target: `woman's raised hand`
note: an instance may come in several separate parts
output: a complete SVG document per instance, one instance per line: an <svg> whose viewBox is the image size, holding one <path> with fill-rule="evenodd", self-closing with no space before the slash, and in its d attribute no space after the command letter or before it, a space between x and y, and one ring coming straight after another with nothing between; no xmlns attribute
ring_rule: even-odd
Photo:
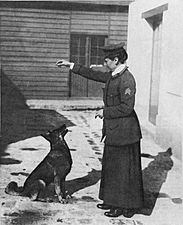
<svg viewBox="0 0 183 225"><path fill-rule="evenodd" d="M58 61L57 60L56 65L59 67L69 67L73 64L72 63L66 60L62 59Z"/></svg>
<svg viewBox="0 0 183 225"><path fill-rule="evenodd" d="M97 111L95 115L95 118L100 117L98 118L103 119L103 109L102 109L98 111Z"/></svg>

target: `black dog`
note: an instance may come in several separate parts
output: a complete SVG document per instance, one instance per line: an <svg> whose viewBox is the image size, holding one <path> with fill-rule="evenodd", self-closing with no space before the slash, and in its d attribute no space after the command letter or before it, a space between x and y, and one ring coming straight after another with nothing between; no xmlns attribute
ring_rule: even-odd
<svg viewBox="0 0 183 225"><path fill-rule="evenodd" d="M64 137L68 131L65 124L61 126L61 127L51 131L49 131L45 134L42 134L43 137L50 142L51 147L50 151L40 164L36 167L28 177L24 183L23 187L18 187L16 182L10 182L5 189L6 193L14 195L27 196L31 198L31 200L36 200L38 197L41 191L43 191L46 186L53 182L54 182L55 191L58 197L60 203L66 203L66 198L67 198L65 190L65 179L68 173L70 172L72 164L72 160L71 156L70 151L64 138Z"/></svg>

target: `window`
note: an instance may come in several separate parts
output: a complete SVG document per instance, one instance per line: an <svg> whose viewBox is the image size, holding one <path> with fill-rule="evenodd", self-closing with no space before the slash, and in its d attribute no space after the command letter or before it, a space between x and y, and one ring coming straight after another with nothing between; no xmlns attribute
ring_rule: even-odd
<svg viewBox="0 0 183 225"><path fill-rule="evenodd" d="M103 51L100 49L106 44L107 40L107 37L102 35L96 35L76 34L71 34L70 53L70 59L72 62L76 62L86 66L88 67L92 64L103 64ZM70 78L70 96L81 97L101 97L102 95L102 87L100 83L86 79L77 75L72 74Z"/></svg>

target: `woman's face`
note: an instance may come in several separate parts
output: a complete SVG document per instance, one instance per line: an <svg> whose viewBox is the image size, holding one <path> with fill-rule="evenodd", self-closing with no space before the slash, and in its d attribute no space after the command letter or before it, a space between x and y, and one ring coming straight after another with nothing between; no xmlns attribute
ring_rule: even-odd
<svg viewBox="0 0 183 225"><path fill-rule="evenodd" d="M104 66L106 66L110 71L114 71L116 67L116 60L114 60L116 59L112 60L108 58L105 58L104 61Z"/></svg>

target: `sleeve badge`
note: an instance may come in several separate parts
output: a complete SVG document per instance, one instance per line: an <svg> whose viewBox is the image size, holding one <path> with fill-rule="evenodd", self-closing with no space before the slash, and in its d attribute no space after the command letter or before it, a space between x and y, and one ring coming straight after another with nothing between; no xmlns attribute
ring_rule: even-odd
<svg viewBox="0 0 183 225"><path fill-rule="evenodd" d="M127 88L125 91L125 95L131 95L131 91L130 88Z"/></svg>

